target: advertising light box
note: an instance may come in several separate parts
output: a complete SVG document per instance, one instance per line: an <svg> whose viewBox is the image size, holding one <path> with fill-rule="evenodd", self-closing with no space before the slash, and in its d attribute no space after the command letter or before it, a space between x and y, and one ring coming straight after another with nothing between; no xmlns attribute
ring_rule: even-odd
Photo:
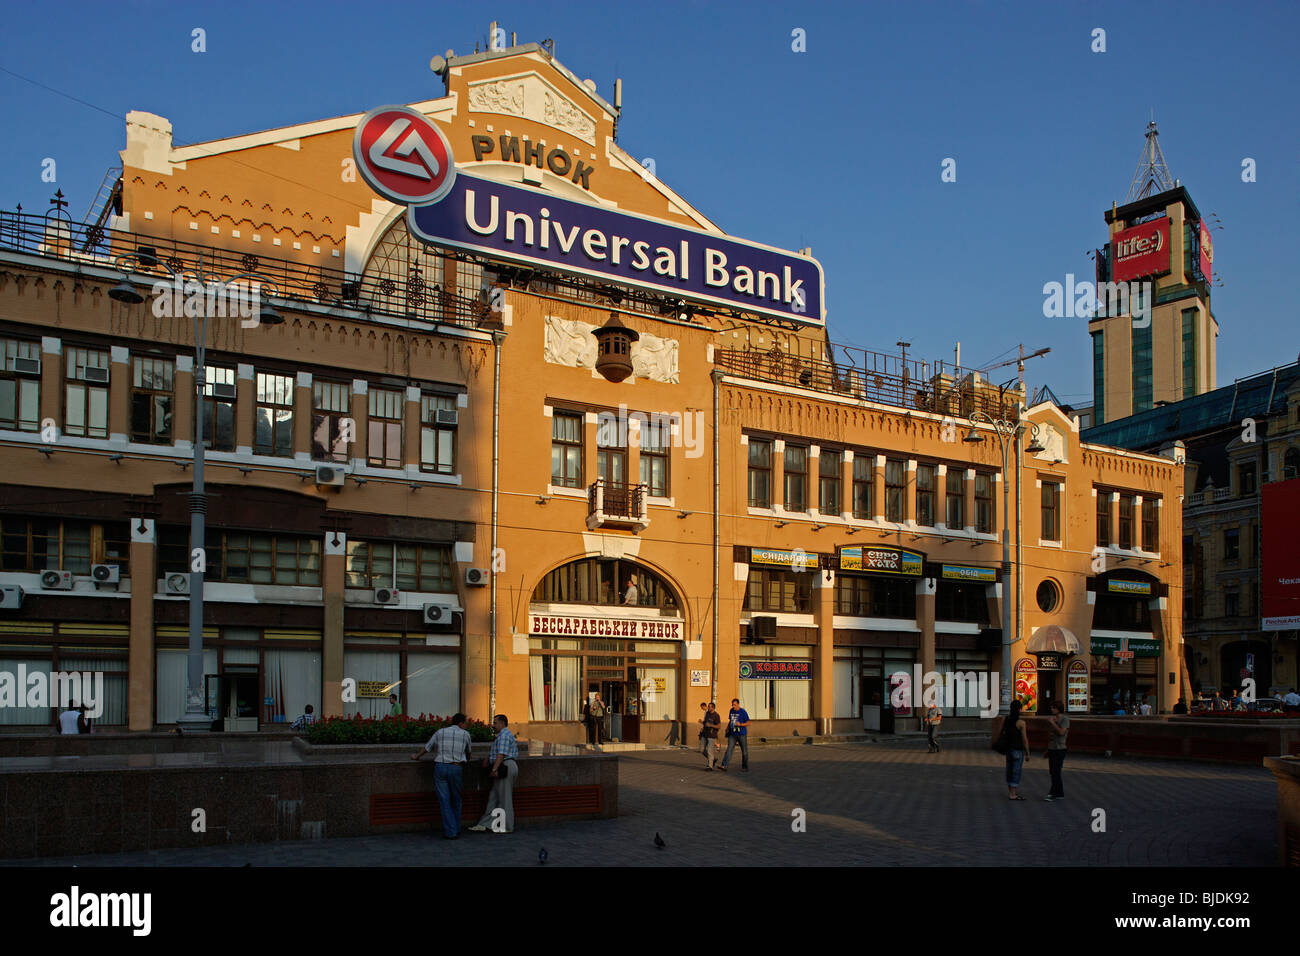
<svg viewBox="0 0 1300 956"><path fill-rule="evenodd" d="M1166 216L1123 230L1115 235L1112 248L1113 266L1113 281L1120 282L1162 274L1170 272L1170 221Z"/></svg>

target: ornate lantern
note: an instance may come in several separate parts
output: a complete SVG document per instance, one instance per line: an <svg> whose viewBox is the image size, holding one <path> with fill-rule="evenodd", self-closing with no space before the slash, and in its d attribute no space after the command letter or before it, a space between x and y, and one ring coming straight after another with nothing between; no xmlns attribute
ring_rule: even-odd
<svg viewBox="0 0 1300 956"><path fill-rule="evenodd" d="M596 371L608 380L615 383L621 382L633 372L631 345L639 339L639 334L622 323L616 313L611 313L609 320L603 326L593 329L592 333L597 340L598 352L595 367Z"/></svg>

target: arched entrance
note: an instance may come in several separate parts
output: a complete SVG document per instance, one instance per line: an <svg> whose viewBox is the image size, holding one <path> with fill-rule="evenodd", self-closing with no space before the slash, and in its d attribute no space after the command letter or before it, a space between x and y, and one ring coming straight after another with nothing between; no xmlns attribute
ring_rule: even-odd
<svg viewBox="0 0 1300 956"><path fill-rule="evenodd" d="M1225 697L1231 697L1233 691L1242 692L1244 679L1253 678L1255 682L1255 697L1269 696L1272 679L1272 652L1268 642L1243 640L1226 644L1220 649L1221 675L1221 691Z"/></svg>
<svg viewBox="0 0 1300 956"><path fill-rule="evenodd" d="M596 738L630 743L678 742L683 660L687 629L680 593L659 571L627 558L587 557L571 561L546 573L535 587L529 606L529 733L539 739L578 743ZM605 713L597 722L588 718L597 694Z"/></svg>

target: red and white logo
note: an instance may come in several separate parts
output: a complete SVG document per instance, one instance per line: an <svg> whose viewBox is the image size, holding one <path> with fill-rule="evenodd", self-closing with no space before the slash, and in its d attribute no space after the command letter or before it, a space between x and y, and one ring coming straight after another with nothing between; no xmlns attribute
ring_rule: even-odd
<svg viewBox="0 0 1300 956"><path fill-rule="evenodd" d="M455 180L456 170L449 142L438 127L421 113L404 106L384 106L370 111L359 121L354 138L354 157L363 177L375 191L398 204L415 205L436 202L449 192Z"/></svg>

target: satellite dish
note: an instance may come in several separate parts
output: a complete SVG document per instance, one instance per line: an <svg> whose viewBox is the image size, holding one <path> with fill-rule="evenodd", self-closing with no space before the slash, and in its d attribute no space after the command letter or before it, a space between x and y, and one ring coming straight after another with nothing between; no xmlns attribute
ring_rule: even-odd
<svg viewBox="0 0 1300 956"><path fill-rule="evenodd" d="M431 59L429 64L431 71L440 76L446 72L447 66L447 61L443 56L435 55Z"/></svg>

